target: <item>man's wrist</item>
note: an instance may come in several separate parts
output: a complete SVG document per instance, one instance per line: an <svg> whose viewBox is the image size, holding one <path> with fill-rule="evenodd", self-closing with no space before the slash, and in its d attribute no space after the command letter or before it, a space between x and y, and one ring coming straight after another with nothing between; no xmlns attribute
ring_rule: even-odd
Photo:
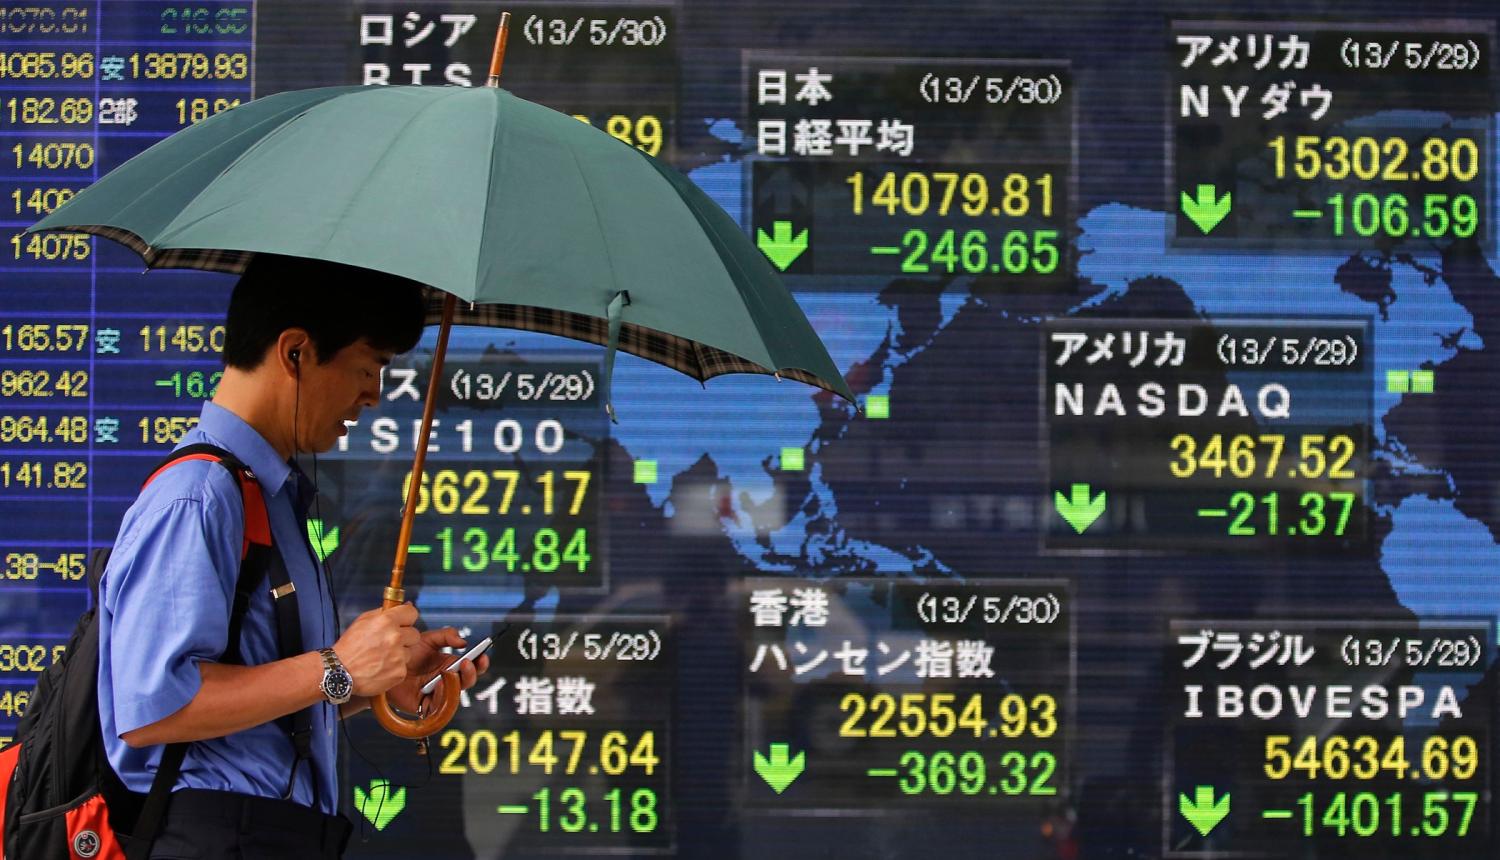
<svg viewBox="0 0 1500 860"><path fill-rule="evenodd" d="M339 713L340 719L347 719L356 715L370 708L371 706L371 698L363 696L354 696L346 703L339 708Z"/></svg>
<svg viewBox="0 0 1500 860"><path fill-rule="evenodd" d="M325 648L319 651L323 669L320 680L319 689L324 699L330 703L342 707L353 698L353 681L352 677L332 648Z"/></svg>

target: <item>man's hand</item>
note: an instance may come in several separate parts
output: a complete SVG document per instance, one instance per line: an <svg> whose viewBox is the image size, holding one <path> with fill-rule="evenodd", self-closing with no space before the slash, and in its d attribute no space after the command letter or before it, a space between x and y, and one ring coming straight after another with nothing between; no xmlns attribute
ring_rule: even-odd
<svg viewBox="0 0 1500 860"><path fill-rule="evenodd" d="M409 648L405 679L388 690L391 703L400 710L413 715L419 712L421 698L420 687L459 657L468 644L452 627L422 633L417 643ZM461 690L466 690L474 686L479 675L488 670L489 658L483 654L478 660L463 663L458 670ZM427 712L432 712L443 705L444 687L440 685ZM460 649L458 654L448 653L438 650L444 647Z"/></svg>
<svg viewBox="0 0 1500 860"><path fill-rule="evenodd" d="M361 614L335 643L333 649L353 679L353 695L365 697L387 692L408 677L410 663L423 638L413 626L419 617L415 605L407 603L387 610L375 609Z"/></svg>

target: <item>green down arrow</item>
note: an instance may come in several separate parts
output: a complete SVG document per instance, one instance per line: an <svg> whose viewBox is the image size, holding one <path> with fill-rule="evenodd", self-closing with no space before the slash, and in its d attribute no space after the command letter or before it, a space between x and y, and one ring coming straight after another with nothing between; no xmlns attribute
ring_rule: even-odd
<svg viewBox="0 0 1500 860"><path fill-rule="evenodd" d="M1197 186L1197 199L1191 198L1185 191L1181 193L1181 207L1183 212L1204 234L1208 234L1231 212L1232 196L1228 191L1221 197L1216 197L1214 185L1205 184Z"/></svg>
<svg viewBox="0 0 1500 860"><path fill-rule="evenodd" d="M377 780L371 783L368 793L358 786L354 788L356 806L362 815L381 832L405 808L406 790L403 786L392 793L389 781Z"/></svg>
<svg viewBox="0 0 1500 860"><path fill-rule="evenodd" d="M338 548L340 541L340 528L336 526L326 531L324 523L321 519L307 519L306 524L310 543L317 554L320 561L324 561L332 552Z"/></svg>
<svg viewBox="0 0 1500 860"><path fill-rule="evenodd" d="M1102 491L1095 497L1090 498L1090 486L1086 484L1072 484L1071 489L1071 497L1067 497L1060 491L1055 492L1055 505L1058 512L1080 535L1105 512L1106 505L1106 493Z"/></svg>
<svg viewBox="0 0 1500 860"><path fill-rule="evenodd" d="M781 793L798 778L805 768L805 752L800 752L793 758L789 758L789 744L773 743L770 747L770 755L769 760L758 751L754 753L755 770L776 793Z"/></svg>
<svg viewBox="0 0 1500 860"><path fill-rule="evenodd" d="M790 221L774 221L772 235L768 235L763 229L757 229L757 245L780 270L785 271L808 247L808 230L804 229L794 237L792 232L793 226Z"/></svg>
<svg viewBox="0 0 1500 860"><path fill-rule="evenodd" d="M1215 803L1214 799L1215 789L1211 786L1196 786L1196 799L1191 799L1185 794L1179 794L1179 808L1182 815L1205 838L1228 816L1230 809L1230 795L1226 794Z"/></svg>

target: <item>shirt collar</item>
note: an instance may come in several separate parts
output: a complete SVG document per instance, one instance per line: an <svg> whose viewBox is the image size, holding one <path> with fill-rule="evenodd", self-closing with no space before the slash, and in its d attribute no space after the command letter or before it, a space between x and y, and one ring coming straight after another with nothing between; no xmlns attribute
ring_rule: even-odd
<svg viewBox="0 0 1500 860"><path fill-rule="evenodd" d="M289 467L291 474L289 482L295 484L294 505L301 519L306 519L314 498L317 494L317 487L313 480L309 478L296 462L291 462Z"/></svg>
<svg viewBox="0 0 1500 860"><path fill-rule="evenodd" d="M210 401L204 403L200 414L199 429L205 434L223 443L223 447L247 466L254 473L264 489L272 496L278 495L293 476L293 465L280 457L270 443L254 428L233 412ZM298 469L295 474L300 477L302 473Z"/></svg>

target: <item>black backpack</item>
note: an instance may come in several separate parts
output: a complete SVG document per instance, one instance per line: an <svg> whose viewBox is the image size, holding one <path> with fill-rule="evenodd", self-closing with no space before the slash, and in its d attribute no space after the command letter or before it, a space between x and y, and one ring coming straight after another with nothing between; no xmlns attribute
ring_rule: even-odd
<svg viewBox="0 0 1500 860"><path fill-rule="evenodd" d="M183 742L166 746L149 794L129 791L110 765L103 742L97 690L99 659L98 589L111 550L102 548L91 555L88 572L92 606L79 619L63 655L40 674L13 743L0 752L0 857L29 860L135 860L147 857L163 818L189 744ZM164 470L187 459L217 462L236 476L244 505L245 536L223 663L240 663L240 628L254 591L268 575L278 592L290 579L272 545L269 521L259 483L249 469L225 450L204 443L175 450L152 472L142 489ZM295 597L275 601L282 656L300 651L300 629L289 642L286 623L297 624ZM299 758L310 754L310 712L305 710L285 719Z"/></svg>

